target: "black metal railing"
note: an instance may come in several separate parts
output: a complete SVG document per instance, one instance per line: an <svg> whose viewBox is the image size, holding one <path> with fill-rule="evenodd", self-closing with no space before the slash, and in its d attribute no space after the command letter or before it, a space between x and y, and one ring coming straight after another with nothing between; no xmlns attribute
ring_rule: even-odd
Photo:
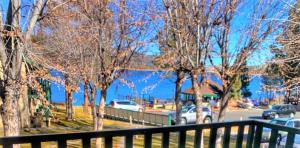
<svg viewBox="0 0 300 148"><path fill-rule="evenodd" d="M195 125L177 126L173 126L153 128L132 129L114 130L110 131L90 132L59 134L38 135L28 136L10 137L6 137L0 138L0 145L6 148L10 148L14 144L19 144L30 143L32 147L37 148L41 147L41 143L44 142L53 141L57 142L58 148L63 148L67 147L67 141L72 140L81 140L82 144L81 143L82 147L91 147L91 139L96 138L103 138L105 148L111 148L113 145L113 137L124 137L125 141L125 148L132 148L134 136L139 135L144 135L143 142L144 140L144 148L150 148L152 145L152 134L161 134L161 146L164 148L168 148L170 143L170 133L174 132L178 133L178 147L181 148L188 147L186 142L187 138L187 131L194 131L193 140L193 144L195 148L200 148L201 139L204 130L209 129L208 140L204 138L206 145L210 148L216 147L217 133L218 129L222 128L224 133L222 139L222 147L227 148L232 147L232 143L230 143L232 136L236 137L235 142L235 147L260 148L261 143L263 128L271 128L271 135L268 144L270 148L275 148L278 142L279 131L287 132L287 140L285 144L285 148L289 148L293 147L295 135L300 133L300 129L292 128L258 121L254 121L242 121L218 123L205 124ZM232 127L237 127L238 129L233 136Z"/></svg>

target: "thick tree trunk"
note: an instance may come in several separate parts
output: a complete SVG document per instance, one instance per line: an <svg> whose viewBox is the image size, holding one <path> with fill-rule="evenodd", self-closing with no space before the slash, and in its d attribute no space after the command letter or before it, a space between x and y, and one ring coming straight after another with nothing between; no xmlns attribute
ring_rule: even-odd
<svg viewBox="0 0 300 148"><path fill-rule="evenodd" d="M83 111L84 113L88 113L88 101L89 103L88 96L88 82L86 79L84 82L84 96Z"/></svg>
<svg viewBox="0 0 300 148"><path fill-rule="evenodd" d="M20 93L19 105L20 111L21 124L21 128L29 128L30 126L30 113L29 106L30 108L28 97L28 87L26 82L25 81L27 80L26 73L25 63L22 63L21 74L22 83Z"/></svg>
<svg viewBox="0 0 300 148"><path fill-rule="evenodd" d="M65 89L66 93L65 91L66 95L65 93L66 97L66 119L69 120L73 120L73 89L71 87L69 79L67 75L65 77Z"/></svg>
<svg viewBox="0 0 300 148"><path fill-rule="evenodd" d="M229 97L228 98L229 93L228 92L230 91L225 91L223 95L221 96L220 109L218 113L217 123L218 122L224 122L225 120L225 113L227 112ZM224 129L219 129L217 133L217 138L216 143L217 147L222 147L222 138L224 133Z"/></svg>
<svg viewBox="0 0 300 148"><path fill-rule="evenodd" d="M200 124L203 123L202 110L202 95L200 90L200 86L199 86L200 84L198 82L198 77L199 75L197 71L192 71L191 74L192 83L192 87L194 92L196 105L196 124Z"/></svg>
<svg viewBox="0 0 300 148"><path fill-rule="evenodd" d="M180 100L180 96L182 85L184 78L185 75L183 71L179 70L176 73L177 80L176 81L175 99L176 111L176 124L180 124L181 122L181 117L182 111L181 113L182 107L182 102Z"/></svg>
<svg viewBox="0 0 300 148"><path fill-rule="evenodd" d="M5 91L3 101L2 108L1 112L3 125L4 131L4 136L17 136L19 135L20 127L20 122L18 106L19 105L18 102L19 96L20 84L17 82L9 78L8 79L5 87Z"/></svg>
<svg viewBox="0 0 300 148"><path fill-rule="evenodd" d="M224 122L225 120L225 114L227 110L229 100L228 93L227 94L223 94L220 99L221 99L220 105L220 109L218 115L218 117L217 121L220 122Z"/></svg>
<svg viewBox="0 0 300 148"><path fill-rule="evenodd" d="M72 101L73 103L73 96L72 98L73 91L71 90L67 92L66 91L67 106L66 110L67 116L67 120L72 120L73 118L73 106Z"/></svg>
<svg viewBox="0 0 300 148"><path fill-rule="evenodd" d="M97 126L97 131L99 131L103 130L104 118L105 111L104 113L105 106L105 102L107 93L108 85L104 84L103 86L102 84L101 92L101 96L98 109L97 124L96 122ZM96 139L96 146L97 148L101 148L102 146L101 138L97 138L99 139Z"/></svg>
<svg viewBox="0 0 300 148"><path fill-rule="evenodd" d="M198 71L192 71L191 74L192 83L192 87L194 92L196 105L196 124L200 124L203 123L202 110L202 95L200 89L201 88L200 85L202 85L198 83L198 75L199 77ZM201 146L199 147L204 147L204 137L202 133L201 135L201 144L200 142Z"/></svg>

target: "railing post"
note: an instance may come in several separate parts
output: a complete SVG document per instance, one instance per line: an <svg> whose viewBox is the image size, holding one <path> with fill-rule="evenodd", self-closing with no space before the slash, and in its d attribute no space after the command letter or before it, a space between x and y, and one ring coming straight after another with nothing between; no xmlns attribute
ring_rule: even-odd
<svg viewBox="0 0 300 148"><path fill-rule="evenodd" d="M225 131L224 136L223 139L224 137L223 142L223 148L229 148L230 140L231 127L228 125L226 126L225 127Z"/></svg>
<svg viewBox="0 0 300 148"><path fill-rule="evenodd" d="M179 143L179 148L185 148L186 142L186 131L185 130L181 130L179 133L179 141L178 145Z"/></svg>
<svg viewBox="0 0 300 148"><path fill-rule="evenodd" d="M13 144L12 143L4 142L3 144L3 148L13 148Z"/></svg>
<svg viewBox="0 0 300 148"><path fill-rule="evenodd" d="M105 148L112 148L113 144L113 140L112 137L105 137Z"/></svg>
<svg viewBox="0 0 300 148"><path fill-rule="evenodd" d="M41 142L40 141L36 141L31 143L31 148L41 148Z"/></svg>
<svg viewBox="0 0 300 148"><path fill-rule="evenodd" d="M246 148L252 148L254 138L255 126L256 125L253 124L249 125L249 127L247 137L247 143Z"/></svg>
<svg viewBox="0 0 300 148"><path fill-rule="evenodd" d="M91 145L90 138L83 138L82 140L82 144L84 148L88 148L92 146Z"/></svg>
<svg viewBox="0 0 300 148"><path fill-rule="evenodd" d="M169 148L169 137L170 133L168 132L163 132L163 133L162 137L163 135L162 142L162 148Z"/></svg>
<svg viewBox="0 0 300 148"><path fill-rule="evenodd" d="M61 139L63 140L59 140L57 141L58 147L59 148L67 148L67 143L65 139Z"/></svg>
<svg viewBox="0 0 300 148"><path fill-rule="evenodd" d="M236 148L238 148L242 147L244 132L244 125L240 125L242 126L239 126L238 131L236 144Z"/></svg>
<svg viewBox="0 0 300 148"><path fill-rule="evenodd" d="M152 144L152 134L148 132L146 134L145 132L144 139L144 148L151 148Z"/></svg>
<svg viewBox="0 0 300 148"><path fill-rule="evenodd" d="M216 143L217 131L218 128L212 127L210 130L209 146L209 148L215 148Z"/></svg>
<svg viewBox="0 0 300 148"><path fill-rule="evenodd" d="M133 146L133 135L129 134L128 136L127 134L125 140L126 148L132 148Z"/></svg>
<svg viewBox="0 0 300 148"><path fill-rule="evenodd" d="M295 133L293 133L289 132L287 136L287 139L285 148L293 148L295 136Z"/></svg>
<svg viewBox="0 0 300 148"><path fill-rule="evenodd" d="M262 134L263 126L264 125L258 124L256 128L255 135L254 144L254 148L260 148Z"/></svg>
<svg viewBox="0 0 300 148"><path fill-rule="evenodd" d="M269 143L269 148L275 148L277 143L278 131L277 129L272 129L271 131L271 135Z"/></svg>
<svg viewBox="0 0 300 148"><path fill-rule="evenodd" d="M194 141L195 139L194 144L194 148L201 148L202 134L202 129L196 129L195 133L195 137Z"/></svg>

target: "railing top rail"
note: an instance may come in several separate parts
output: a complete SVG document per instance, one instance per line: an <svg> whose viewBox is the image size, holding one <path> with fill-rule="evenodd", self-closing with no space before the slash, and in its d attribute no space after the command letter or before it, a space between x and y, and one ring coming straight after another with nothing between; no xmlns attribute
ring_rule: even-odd
<svg viewBox="0 0 300 148"><path fill-rule="evenodd" d="M112 137L119 136L135 135L139 135L149 133L153 134L157 133L172 132L184 131L200 129L219 128L221 128L227 126L240 126L245 125L243 126L255 124L253 120L248 120L246 121L240 121L224 122L220 123L202 124L197 124L181 126L177 126L157 127L150 128L130 129L110 130L96 131L86 132L72 133L52 134L48 134L34 135L28 136L8 137L4 137L0 138L0 144L4 144L5 142L10 143L29 143L33 141L56 141L61 139L68 140L72 140L86 138Z"/></svg>
<svg viewBox="0 0 300 148"><path fill-rule="evenodd" d="M277 129L278 131L282 131L298 134L300 134L300 129L298 128L287 127L287 126L273 124L261 121L254 120L254 122L253 120L254 124L258 125L260 124L265 128Z"/></svg>

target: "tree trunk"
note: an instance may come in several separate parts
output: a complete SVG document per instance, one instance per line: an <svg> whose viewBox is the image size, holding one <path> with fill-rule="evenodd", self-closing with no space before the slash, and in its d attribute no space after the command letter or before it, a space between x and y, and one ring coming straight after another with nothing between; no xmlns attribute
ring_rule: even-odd
<svg viewBox="0 0 300 148"><path fill-rule="evenodd" d="M224 91L224 93L221 97L220 100L221 98L220 106L220 110L219 110L217 122L224 122L225 120L225 113L227 112L229 97L228 98L229 93L228 92L230 91ZM221 146L222 138L224 133L224 129L218 129L217 136L217 138L216 143L217 147L223 147Z"/></svg>
<svg viewBox="0 0 300 148"><path fill-rule="evenodd" d="M88 96L88 82L85 78L84 85L84 99L83 108L83 112L87 114L88 112L88 101L89 103Z"/></svg>
<svg viewBox="0 0 300 148"><path fill-rule="evenodd" d="M202 95L200 90L200 86L199 86L200 84L198 82L198 77L199 75L197 71L192 71L191 73L192 83L192 87L194 92L196 105L196 124L200 124L203 123L202 110Z"/></svg>
<svg viewBox="0 0 300 148"><path fill-rule="evenodd" d="M96 94L96 87L94 86L95 87L90 87L91 93L91 99L90 97L91 103L90 101L91 105L92 114L93 122L94 127L93 128L96 132L97 130L97 109L95 104Z"/></svg>
<svg viewBox="0 0 300 148"><path fill-rule="evenodd" d="M20 122L18 106L19 92L20 88L20 84L17 82L9 78L8 79L5 87L5 91L3 101L2 108L1 112L3 125L4 131L4 136L18 136L19 134L20 126Z"/></svg>
<svg viewBox="0 0 300 148"><path fill-rule="evenodd" d="M73 103L72 105L73 101L73 89L71 87L68 75L65 75L65 89L66 93L65 91L66 95L66 119L69 120L73 120Z"/></svg>
<svg viewBox="0 0 300 148"><path fill-rule="evenodd" d="M221 99L220 105L220 109L218 114L218 118L217 121L220 122L224 122L225 120L225 114L227 110L229 99L228 95L229 95L228 93L224 93L221 97L220 99Z"/></svg>
<svg viewBox="0 0 300 148"><path fill-rule="evenodd" d="M182 111L181 113L182 107L182 102L180 100L180 96L182 85L184 78L184 72L180 70L179 69L176 73L177 80L176 81L175 99L176 111L176 124L180 124L181 122L181 117Z"/></svg>
<svg viewBox="0 0 300 148"><path fill-rule="evenodd" d="M196 108L196 124L200 124L203 123L202 110L202 95L200 90L200 86L198 85L202 85L198 83L198 75L199 77L198 71L193 71L191 72L192 86L195 96ZM202 148L204 147L204 137L203 135L205 134L201 134L201 143L200 143Z"/></svg>
<svg viewBox="0 0 300 148"><path fill-rule="evenodd" d="M98 112L97 121L97 131L99 131L103 130L104 119L105 109L104 111L105 107L105 102L107 93L108 85L104 84L103 86L102 84L101 92L101 96L99 104ZM96 146L97 148L101 148L102 145L101 138L98 138L96 141Z"/></svg>
<svg viewBox="0 0 300 148"><path fill-rule="evenodd" d="M30 108L28 97L28 87L26 82L25 81L27 80L26 73L25 63L22 63L21 74L22 83L20 93L21 91L20 95L19 104L20 112L21 124L21 128L29 128L30 126L30 113L29 106Z"/></svg>

